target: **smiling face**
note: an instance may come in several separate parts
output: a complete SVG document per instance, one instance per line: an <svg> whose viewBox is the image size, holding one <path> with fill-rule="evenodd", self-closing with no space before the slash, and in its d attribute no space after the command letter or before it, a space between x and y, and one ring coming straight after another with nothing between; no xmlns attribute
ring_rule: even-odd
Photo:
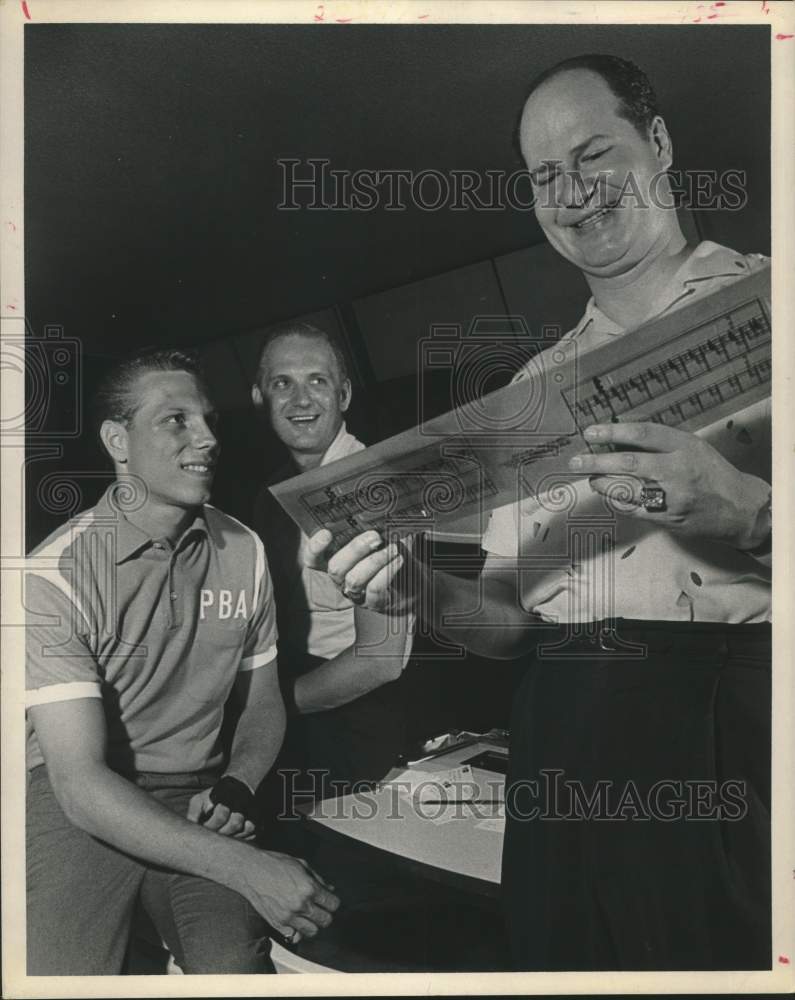
<svg viewBox="0 0 795 1000"><path fill-rule="evenodd" d="M348 379L343 378L333 351L325 338L297 333L291 333L277 338L268 345L261 366L260 384L254 390L255 400L267 405L273 429L302 468L308 468L318 464L338 432L351 399L351 387Z"/></svg>
<svg viewBox="0 0 795 1000"><path fill-rule="evenodd" d="M200 383L192 373L184 371L150 371L140 374L131 389L138 403L133 416L126 424L106 420L102 430L103 439L119 470L141 478L148 488L148 505L187 510L206 502L209 498L220 448L214 432L218 415Z"/></svg>
<svg viewBox="0 0 795 1000"><path fill-rule="evenodd" d="M619 116L620 102L600 75L590 70L567 70L543 83L527 100L520 124L520 145L533 181L536 217L553 248L588 275L606 278L625 273L640 264L675 232L675 212L655 203L654 190L665 191L665 186L651 180L671 166L671 144L662 118L656 118L645 138L629 120Z"/></svg>

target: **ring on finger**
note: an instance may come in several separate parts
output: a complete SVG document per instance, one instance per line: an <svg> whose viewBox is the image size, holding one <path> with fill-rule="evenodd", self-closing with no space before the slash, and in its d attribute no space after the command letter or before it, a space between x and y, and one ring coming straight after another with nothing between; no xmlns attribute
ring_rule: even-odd
<svg viewBox="0 0 795 1000"><path fill-rule="evenodd" d="M666 497L666 493L664 489L660 487L642 487L638 500L638 505L644 508L645 511L651 513L664 512L667 508Z"/></svg>
<svg viewBox="0 0 795 1000"><path fill-rule="evenodd" d="M342 590L342 594L355 605L359 605L363 604L366 598L366 588L362 587L355 587L347 585L343 585Z"/></svg>

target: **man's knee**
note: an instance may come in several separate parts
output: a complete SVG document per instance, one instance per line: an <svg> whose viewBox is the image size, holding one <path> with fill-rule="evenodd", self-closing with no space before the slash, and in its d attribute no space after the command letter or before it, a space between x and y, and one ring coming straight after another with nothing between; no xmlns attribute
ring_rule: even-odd
<svg viewBox="0 0 795 1000"><path fill-rule="evenodd" d="M207 934L193 935L186 941L183 934L183 960L182 971L187 974L262 974L275 972L270 956L271 944L264 923L260 935L237 937L218 927L210 927Z"/></svg>
<svg viewBox="0 0 795 1000"><path fill-rule="evenodd" d="M274 971L270 959L269 926L244 897L228 888L212 881L194 876L150 870L142 886L141 903L182 970L189 974L265 973Z"/></svg>

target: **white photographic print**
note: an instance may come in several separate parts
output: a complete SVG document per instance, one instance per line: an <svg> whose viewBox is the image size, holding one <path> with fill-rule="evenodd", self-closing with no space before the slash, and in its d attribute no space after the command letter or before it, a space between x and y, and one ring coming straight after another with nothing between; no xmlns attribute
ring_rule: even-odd
<svg viewBox="0 0 795 1000"><path fill-rule="evenodd" d="M788 992L793 985L792 722L792 343L792 169L795 21L786 2L679 3L341 2L117 3L24 0L2 6L2 286L0 294L2 396L3 988L10 997Z"/></svg>

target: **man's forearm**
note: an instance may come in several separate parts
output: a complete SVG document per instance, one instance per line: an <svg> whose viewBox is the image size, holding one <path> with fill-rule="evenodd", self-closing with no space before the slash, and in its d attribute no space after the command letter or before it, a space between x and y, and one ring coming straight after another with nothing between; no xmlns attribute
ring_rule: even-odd
<svg viewBox="0 0 795 1000"><path fill-rule="evenodd" d="M306 714L327 710L346 704L399 677L403 668L410 639L407 618L390 619L357 608L355 612L356 641L341 653L296 678L294 689L294 700L299 713Z"/></svg>
<svg viewBox="0 0 795 1000"><path fill-rule="evenodd" d="M234 692L240 707L240 714L236 725L226 774L241 780L254 791L271 768L281 747L285 732L286 718L283 700L279 686L277 665L274 661L254 670L240 672L235 681Z"/></svg>
<svg viewBox="0 0 795 1000"><path fill-rule="evenodd" d="M312 935L329 922L338 902L300 861L254 847L242 841L213 832L172 812L147 793L113 772L101 763L95 762L80 768L79 778L61 774L54 784L57 797L70 821L90 834L133 856L171 870L186 873L215 881L240 894L281 934L288 935L295 932Z"/></svg>
<svg viewBox="0 0 795 1000"><path fill-rule="evenodd" d="M101 764L94 764L77 777L64 777L54 783L57 798L70 821L91 835L135 857L178 871L207 878L239 891L241 874L253 848L235 839L221 836L187 820L164 806L149 794Z"/></svg>
<svg viewBox="0 0 795 1000"><path fill-rule="evenodd" d="M225 773L243 780L254 792L273 765L283 742L287 718L280 698L278 704L267 706L257 703L244 707L236 726L228 765Z"/></svg>
<svg viewBox="0 0 795 1000"><path fill-rule="evenodd" d="M400 663L390 656L358 656L354 647L350 647L336 657L298 677L295 682L294 691L295 706L302 715L328 710L346 704L395 679L400 675Z"/></svg>
<svg viewBox="0 0 795 1000"><path fill-rule="evenodd" d="M521 571L515 559L489 555L484 568L476 580L431 570L422 559L414 557L409 539L399 544L380 545L380 536L373 530L361 533L328 558L326 553L333 540L330 530L322 529L310 538L305 557L306 564L315 568L324 568L338 586L361 592L367 609L384 614L413 613L440 634L485 657L516 658L538 643L540 620L521 606Z"/></svg>
<svg viewBox="0 0 795 1000"><path fill-rule="evenodd" d="M477 579L455 577L443 572L433 572L433 589L424 612L437 632L473 653L487 658L510 659L523 655L538 642L535 618L521 607L519 596L519 569L512 569L496 573L483 572Z"/></svg>
<svg viewBox="0 0 795 1000"><path fill-rule="evenodd" d="M253 847L241 840L215 832L168 809L149 794L110 769L104 759L106 736L105 720L102 703L93 697L32 705L29 710L56 798L70 823L129 855L164 868L213 880L244 896L279 933L315 933L318 926L326 926L337 902L299 861ZM270 686L278 685L274 670Z"/></svg>

